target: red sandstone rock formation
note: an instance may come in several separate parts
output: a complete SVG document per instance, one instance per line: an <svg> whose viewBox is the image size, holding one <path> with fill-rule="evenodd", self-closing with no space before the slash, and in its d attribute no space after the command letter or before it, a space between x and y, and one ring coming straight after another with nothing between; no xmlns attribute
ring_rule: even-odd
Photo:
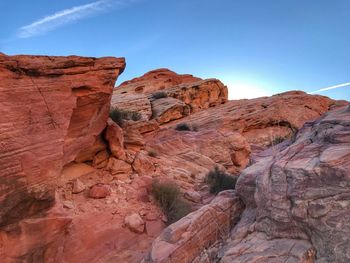
<svg viewBox="0 0 350 263"><path fill-rule="evenodd" d="M327 113L316 121L306 123L297 134L293 140L273 147L264 152L255 164L245 169L239 177L236 187L236 193L243 201L245 208L242 214L240 210L234 210L234 214L229 210L219 210L223 213L214 217L218 219L227 216L232 219L240 217L239 222L233 227L229 238L222 236L210 238L209 224L212 215L209 211L213 203L203 207L170 226L154 241L149 256L145 258L145 262L207 262L213 261L226 263L237 262L300 262L304 263L321 262L349 262L349 228L350 198L349 194L350 176L350 107L346 106ZM232 206L239 206L241 201L232 198ZM221 246L211 247L217 240L221 241ZM197 224L199 220L205 223ZM193 241L198 236L198 242ZM226 223L222 229L226 230Z"/></svg>
<svg viewBox="0 0 350 263"><path fill-rule="evenodd" d="M172 262L192 262L204 247L207 247L218 239L226 237L233 223L238 219L243 207L241 202L238 197L234 194L234 191L226 191L221 193L209 204L192 213L173 224L163 231L161 235L154 241L150 252L143 262L161 263Z"/></svg>
<svg viewBox="0 0 350 263"><path fill-rule="evenodd" d="M123 70L125 66L124 59L110 58L85 58L73 56L69 57L25 56L8 56L1 54L0 59L0 172L1 191L0 206L0 213L1 241L0 247L2 262L13 262L20 259L37 262L41 254L57 252L48 250L47 244L55 244L64 233L64 228L67 224L68 218L49 215L45 218L39 218L55 203L55 196L54 191L63 166L76 158L81 151L92 145L97 137L106 126L112 89L117 77ZM18 242L25 238L27 242Z"/></svg>
<svg viewBox="0 0 350 263"><path fill-rule="evenodd" d="M150 196L150 189L153 178L170 179L179 185L195 210L209 203L212 198L203 184L203 176L215 166L238 175L248 164L264 155L261 151L277 138L290 138L305 122L314 120L330 109L340 105L325 97L308 95L302 92L292 92L253 100L227 101L227 88L218 80L201 80L190 75L180 75L163 69L150 72L141 77L124 83L114 90L111 98L112 87L117 76L125 68L123 59L107 58L100 59L76 57L0 56L0 139L0 177L2 189L0 203L2 208L0 212L0 253L4 262L16 262L21 259L36 262L139 262L151 245L152 240L163 230L165 219ZM221 202L215 202L202 209L200 214L190 216L196 224L179 223L181 230L174 229L176 244L188 249L191 259L196 257L203 246L215 241L214 234L219 226L212 224L217 219L225 225L230 225L225 204L241 207L235 196ZM106 118L110 106L141 113L141 121L126 120L121 127ZM288 239L285 247L297 247L290 255L299 256L306 251L314 255L309 242ZM203 240L195 245L186 235L178 237L176 233L185 233L190 236L191 231L199 231ZM89 198L89 192L97 186L105 186L108 192L96 190L98 199ZM266 234L258 232L248 243L260 239L263 248ZM247 209L239 225L254 218L248 216L253 209ZM180 123L188 124L190 131L180 131L175 128ZM256 187L248 180L246 186L247 191L254 192ZM181 258L181 248L176 248L172 258ZM208 224L214 227L209 232L200 227ZM161 250L154 253L163 256L168 252ZM216 213L208 217L208 210ZM243 235L245 227L237 231Z"/></svg>
<svg viewBox="0 0 350 263"><path fill-rule="evenodd" d="M122 83L119 87L123 89L122 93L126 91L129 93L151 93L155 91L161 90L181 84L186 83L190 83L201 80L201 79L188 74L180 75L168 69L162 68L164 69L159 69L153 70L147 73L142 76Z"/></svg>

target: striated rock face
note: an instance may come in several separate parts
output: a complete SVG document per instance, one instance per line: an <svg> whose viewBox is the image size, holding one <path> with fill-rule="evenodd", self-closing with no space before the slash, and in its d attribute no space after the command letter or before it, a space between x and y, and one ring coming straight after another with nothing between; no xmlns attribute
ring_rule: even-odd
<svg viewBox="0 0 350 263"><path fill-rule="evenodd" d="M201 79L188 74L180 75L168 69L162 68L163 69L158 69L150 71L142 76L122 83L119 88L124 90L120 92L137 93L151 93L155 91L161 90L181 84L186 83L190 83L201 80Z"/></svg>
<svg viewBox="0 0 350 263"><path fill-rule="evenodd" d="M200 111L187 117L183 120L197 127L198 130L211 129L215 129L224 134L234 131L238 132L245 137L248 142L251 146L253 152L259 151L272 144L275 139L291 138L296 131L301 128L304 123L308 121L314 120L326 112L336 104L336 102L326 97L314 95L309 95L300 91L292 91L268 97L264 97L250 100L229 101L225 104L210 108L204 111ZM172 125L167 125L167 127L176 125L178 123L173 121Z"/></svg>
<svg viewBox="0 0 350 263"><path fill-rule="evenodd" d="M208 79L191 83L178 85L168 89L167 92L168 96L173 97L182 101L191 107L191 112L195 112L201 109L206 109L210 107L217 106L224 103L228 101L228 91L226 86L220 81L216 79Z"/></svg>
<svg viewBox="0 0 350 263"><path fill-rule="evenodd" d="M184 117L194 112L204 109L222 104L227 101L228 94L227 87L217 79L202 80L189 75L180 75L168 70L160 69L145 74L144 76L123 83L114 90L111 105L124 110L140 112L143 120L148 120L154 118L161 124Z"/></svg>
<svg viewBox="0 0 350 263"><path fill-rule="evenodd" d="M143 262L161 263L170 262L191 262L199 254L203 247L205 247L219 239L225 238L229 231L234 221L236 221L241 212L243 206L240 200L234 193L234 191L226 191L221 193L209 204L192 213L165 229L159 237L154 241L149 255L145 258Z"/></svg>
<svg viewBox="0 0 350 263"><path fill-rule="evenodd" d="M246 230L246 236L240 241L236 241L232 243L222 262L242 262L234 260L238 259L251 261L255 258L260 258L264 262L269 262L269 256L273 256L278 262L288 259L292 262L313 262L313 258L317 258L317 262L349 262L350 257L348 252L350 248L348 237L350 233L350 224L347 219L350 213L350 113L347 107L330 111L317 121L306 123L288 147L276 153L260 159L257 163L245 170L241 175L237 183L237 192L243 200L248 210L256 211L256 216L251 216L251 227L255 233L250 234ZM242 249L249 243L263 248L256 251ZM279 245L279 252L268 248L276 241ZM238 226L232 234L233 238L240 232ZM280 252L291 250L290 256ZM292 261L296 257L300 261Z"/></svg>
<svg viewBox="0 0 350 263"><path fill-rule="evenodd" d="M22 247L20 251L13 248L11 253L7 250L8 246L3 244L9 238L16 240L25 236L29 240L32 233L27 229L29 222L32 228L39 227L44 228L46 219L22 222L16 228L13 224L17 223L26 218L41 214L54 204L54 189L63 166L76 158L80 152L93 145L97 137L106 126L112 89L117 77L123 70L125 66L124 59L112 58L86 58L73 56L67 57L27 56L7 56L0 53L0 182L1 186L0 203L0 228L7 227L8 234L1 233L0 247L6 249L1 251L2 261L10 253L12 258L21 257L25 260L28 250L35 249L31 245L45 249L45 242L41 241L36 244L28 242L26 247ZM64 228L62 224L64 220L52 219L52 224L47 221L53 231ZM52 235L47 237L46 242L53 243ZM46 230L38 231L36 235L44 234Z"/></svg>
<svg viewBox="0 0 350 263"><path fill-rule="evenodd" d="M191 110L189 106L184 103L183 101L169 97L165 98L163 98L152 101L153 117L156 118L157 122L161 124L169 122L183 117L189 115Z"/></svg>

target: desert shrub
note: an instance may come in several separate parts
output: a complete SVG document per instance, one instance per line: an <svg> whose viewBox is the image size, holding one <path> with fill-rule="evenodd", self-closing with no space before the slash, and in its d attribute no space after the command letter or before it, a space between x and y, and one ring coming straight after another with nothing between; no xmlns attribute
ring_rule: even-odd
<svg viewBox="0 0 350 263"><path fill-rule="evenodd" d="M163 212L166 216L168 221L166 223L171 224L177 221L191 212L190 206L182 197L181 191L179 189L175 184L163 182L154 181L152 187L152 194L158 204L161 208Z"/></svg>
<svg viewBox="0 0 350 263"><path fill-rule="evenodd" d="M156 92L152 94L152 98L155 99L166 98L168 96L166 92L162 91L158 91L160 92Z"/></svg>
<svg viewBox="0 0 350 263"><path fill-rule="evenodd" d="M120 126L122 126L124 120L131 120L136 121L140 120L142 116L141 115L140 113L133 111L131 111L120 109L116 107L111 109L109 115L112 120Z"/></svg>
<svg viewBox="0 0 350 263"><path fill-rule="evenodd" d="M191 131L191 130L190 126L186 123L181 123L177 125L175 129L179 131Z"/></svg>
<svg viewBox="0 0 350 263"><path fill-rule="evenodd" d="M236 184L237 178L218 169L220 168L216 167L208 173L205 178L205 183L209 185L210 192L214 194L216 194L220 192L225 190L234 189Z"/></svg>
<svg viewBox="0 0 350 263"><path fill-rule="evenodd" d="M274 137L271 139L269 145L268 143L268 147L274 146L279 144L283 142L283 141L287 139L287 137L277 136L275 137Z"/></svg>
<svg viewBox="0 0 350 263"><path fill-rule="evenodd" d="M149 150L148 151L148 155L151 157L157 157L157 152L155 150L151 149Z"/></svg>
<svg viewBox="0 0 350 263"><path fill-rule="evenodd" d="M142 116L141 115L139 112L131 111L130 113L129 111L130 117L133 121L137 121L141 119Z"/></svg>

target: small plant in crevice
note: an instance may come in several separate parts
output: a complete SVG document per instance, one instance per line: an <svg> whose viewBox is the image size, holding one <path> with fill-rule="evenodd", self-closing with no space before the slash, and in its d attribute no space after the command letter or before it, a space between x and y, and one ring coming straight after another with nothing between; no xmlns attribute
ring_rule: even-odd
<svg viewBox="0 0 350 263"><path fill-rule="evenodd" d="M163 91L158 91L160 92L156 92L152 94L152 98L156 100L157 99L164 98L168 97L167 93Z"/></svg>
<svg viewBox="0 0 350 263"><path fill-rule="evenodd" d="M216 167L207 174L204 180L204 181L209 187L210 192L213 194L217 194L222 191L226 190L235 189L236 182L238 178L234 176L229 174L222 171L216 166Z"/></svg>
<svg viewBox="0 0 350 263"><path fill-rule="evenodd" d="M133 111L131 111L120 109L116 107L110 109L109 116L112 120L120 126L122 126L125 119L126 120L131 120L136 121L140 120L142 116L141 115L140 113Z"/></svg>
<svg viewBox="0 0 350 263"><path fill-rule="evenodd" d="M180 131L192 131L197 132L198 130L198 126L196 125L192 125L190 126L189 124L185 123L179 123L181 124L177 124L177 127L176 125L175 130Z"/></svg>
<svg viewBox="0 0 350 263"><path fill-rule="evenodd" d="M191 130L190 126L186 123L181 123L177 125L175 129L178 131L191 131Z"/></svg>
<svg viewBox="0 0 350 263"><path fill-rule="evenodd" d="M274 138L273 136L270 140L269 144L267 146L268 148L279 144L283 142L284 140L288 139L288 137L276 136Z"/></svg>
<svg viewBox="0 0 350 263"><path fill-rule="evenodd" d="M177 221L191 212L190 205L182 197L181 191L175 184L168 182L162 182L154 181L152 185L152 194L155 200L158 204L167 218L167 224L171 224Z"/></svg>
<svg viewBox="0 0 350 263"><path fill-rule="evenodd" d="M152 149L151 149L149 150L148 151L148 155L151 157L157 157L157 155L158 155L156 151Z"/></svg>

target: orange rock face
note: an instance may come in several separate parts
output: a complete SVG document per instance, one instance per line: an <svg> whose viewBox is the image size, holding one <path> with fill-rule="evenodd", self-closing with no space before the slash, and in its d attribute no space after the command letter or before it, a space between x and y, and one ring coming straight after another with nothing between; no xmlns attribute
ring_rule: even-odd
<svg viewBox="0 0 350 263"><path fill-rule="evenodd" d="M201 80L201 79L188 74L180 75L168 69L161 69L153 70L147 73L142 76L122 83L119 87L124 90L121 92L127 91L130 93L151 93L155 91L161 90L181 84L186 83L190 83Z"/></svg>
<svg viewBox="0 0 350 263"><path fill-rule="evenodd" d="M39 56L8 56L0 54L0 179L1 185L0 208L0 227L5 228L16 229L13 225L24 219L44 212L54 204L54 189L63 166L76 158L81 151L93 145L96 138L106 126L112 89L118 75L123 71L125 64L124 59L110 58L57 57ZM21 256L25 259L27 250L33 249L28 241L28 246L17 253L11 253L11 257ZM21 223L10 238L20 235L26 235L25 226ZM62 227L61 222L52 220L58 223L57 227ZM0 255L6 255L7 251L2 251Z"/></svg>

